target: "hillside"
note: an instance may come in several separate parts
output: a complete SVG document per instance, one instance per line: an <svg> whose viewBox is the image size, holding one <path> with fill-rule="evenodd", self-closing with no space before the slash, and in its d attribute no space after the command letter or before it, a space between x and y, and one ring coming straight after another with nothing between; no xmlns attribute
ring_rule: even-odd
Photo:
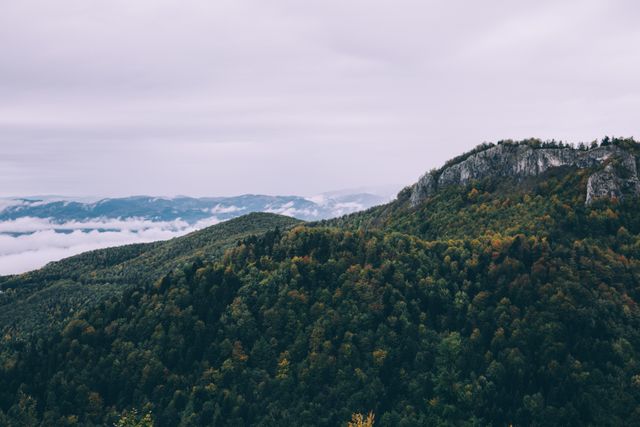
<svg viewBox="0 0 640 427"><path fill-rule="evenodd" d="M419 183L404 190L393 203L333 220L310 224L274 223L277 217L243 217L234 224L170 243L130 247L83 255L21 278L10 278L2 286L19 294L29 283L48 292L47 298L61 298L49 284L65 280L96 286L130 283L122 292L96 302L92 309L76 311L42 337L20 340L6 334L0 352L0 425L109 425L131 408L151 414L157 426L231 425L280 425L325 426L345 425L353 413L375 412L377 426L453 425L460 426L509 425L581 426L640 425L640 220L633 186L619 186L620 192L599 193L586 204L593 175L612 185L632 181L639 147L634 141L607 139L601 146L578 149L533 141L506 144L503 150L529 153L533 150L573 150L561 155L568 160L610 151L619 154L586 164L570 161L519 174L485 173L445 184L439 178L489 156L507 168L513 160L495 158L495 145L482 146L427 174L439 180L433 192L414 198ZM19 306L12 314L15 319L27 311ZM245 229L265 220L253 233Z"/></svg>
<svg viewBox="0 0 640 427"><path fill-rule="evenodd" d="M286 229L300 223L300 220L273 214L254 213L227 221L181 237L162 242L124 246L93 251L52 263L39 270L15 276L0 277L0 331L20 336L42 327L52 322L56 323L77 309L90 310L92 306L109 297L120 294L128 287L153 282L177 267L195 260L211 261L221 256L225 250L250 235L263 233L277 228Z"/></svg>
<svg viewBox="0 0 640 427"><path fill-rule="evenodd" d="M640 151L637 143L631 139L607 139L603 145L576 149L552 143L542 143L538 140L510 141L483 145L454 159L441 168L425 174L414 184L405 188L393 202L364 211L316 223L325 226L391 230L415 235L428 240L447 239L466 239L495 234L506 235L519 234L545 236L553 235L567 241L596 233L602 236L603 226L609 234L616 231L616 224L624 223L637 229L638 217L633 210L640 192L634 185L618 187L614 192L599 191L601 187L594 186L593 177L601 177L603 173L612 175L611 180L602 182L605 188L610 181L620 185L620 180L636 180ZM424 189L425 181L437 182L427 194ZM610 209L626 217L622 220L613 220ZM605 207L610 218L603 218L598 215ZM581 164L575 164L576 159L587 159ZM545 162L536 162L540 158L546 158ZM522 165L533 165L530 169Z"/></svg>

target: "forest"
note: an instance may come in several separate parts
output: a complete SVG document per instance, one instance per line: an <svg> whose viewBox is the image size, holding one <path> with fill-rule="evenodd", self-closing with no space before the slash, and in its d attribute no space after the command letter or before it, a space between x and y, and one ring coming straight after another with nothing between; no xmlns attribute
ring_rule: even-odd
<svg viewBox="0 0 640 427"><path fill-rule="evenodd" d="M405 191L392 203L333 220L304 223L269 214L256 214L239 222L200 231L180 242L104 250L67 260L31 274L1 279L2 309L13 306L12 316L25 315L29 322L13 322L0 315L3 338L0 347L0 426L117 425L194 426L345 426L370 421L376 426L595 426L640 425L640 220L637 199L602 200L585 207L584 194L589 169L560 168L521 182L490 179L444 190L415 208L410 205ZM108 288L99 298L76 301L58 291L62 285L75 289ZM37 299L53 298L63 310L50 310L45 318L27 313ZM600 142L637 150L635 141L608 138Z"/></svg>

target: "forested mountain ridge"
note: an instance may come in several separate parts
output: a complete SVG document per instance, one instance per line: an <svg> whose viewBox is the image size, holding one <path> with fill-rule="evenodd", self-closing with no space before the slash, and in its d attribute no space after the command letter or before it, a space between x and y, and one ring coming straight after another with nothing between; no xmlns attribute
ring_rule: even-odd
<svg viewBox="0 0 640 427"><path fill-rule="evenodd" d="M414 184L403 189L391 203L341 217L315 223L325 226L393 230L418 236L427 239L469 238L497 233L514 235L518 233L542 235L553 233L569 238L576 238L589 233L589 228L575 221L594 221L594 216L589 217L584 214L592 211L588 205L612 207L637 203L636 185L617 187L619 178L612 178L615 188L625 193L611 193L588 193L595 176L599 178L611 171L633 181L637 175L634 168L640 161L640 145L630 138L605 138L600 145L593 143L589 146L582 144L577 148L552 141L543 142L536 139L520 141L501 141L496 144L484 144L447 162L443 167L426 173ZM508 173L498 167L491 174L490 163L498 163L509 168L524 160L513 153L532 151L556 151L568 158L583 157L602 160L592 161L591 166L568 164L551 165L545 162L527 173ZM460 182L448 182L437 187L427 194L421 189L422 182L429 176L437 180L442 174L457 175ZM478 179L471 179L468 174L456 174L450 170L472 169L476 162L482 164L483 172L477 172ZM625 211L625 222L637 220L632 211ZM508 157L501 160L497 154L505 149ZM580 229L579 235L570 232ZM592 224L599 229L601 224ZM623 200L626 193L629 200Z"/></svg>
<svg viewBox="0 0 640 427"><path fill-rule="evenodd" d="M211 261L221 256L224 251L246 237L279 228L287 229L302 222L293 218L267 213L253 213L166 241L96 250L51 263L39 270L19 275L0 277L0 333L20 339L26 333L42 330L47 325L64 319L70 313L79 309L89 310L94 305L111 296L119 295L129 287L155 281L178 266L198 260Z"/></svg>
<svg viewBox="0 0 640 427"><path fill-rule="evenodd" d="M208 257L209 249L183 261L158 280L145 280L95 305L94 309L78 311L45 336L25 341L5 336L0 353L0 425L110 425L128 408L150 413L157 426L228 425L345 425L352 413L374 411L379 426L466 425L640 425L640 220L637 197L600 197L585 205L589 178L609 165L597 164L583 168L565 164L525 178L510 179L497 175L443 187L417 204L412 202L410 186L392 203L331 221L274 228L244 236L222 256ZM606 139L604 147L611 144L637 156L636 142Z"/></svg>

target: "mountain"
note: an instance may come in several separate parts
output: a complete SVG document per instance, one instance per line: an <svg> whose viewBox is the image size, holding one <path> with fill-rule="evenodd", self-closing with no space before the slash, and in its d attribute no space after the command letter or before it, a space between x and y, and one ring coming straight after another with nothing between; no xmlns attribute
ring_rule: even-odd
<svg viewBox="0 0 640 427"><path fill-rule="evenodd" d="M15 276L0 277L0 330L18 338L65 318L76 310L88 309L114 295L118 295L130 287L160 279L174 268L197 261L211 261L222 255L224 251L246 237L257 234L262 234L274 229L286 230L302 222L293 218L274 214L252 213L167 241L96 250L55 262L50 263L42 269Z"/></svg>
<svg viewBox="0 0 640 427"><path fill-rule="evenodd" d="M639 147L632 139L606 139L597 147L579 149L533 140L484 145L428 174L438 184L414 197L424 179L400 192L393 202L341 217L312 223L289 223L282 217L262 214L239 218L233 227L200 230L170 250L157 243L86 254L30 274L5 278L0 288L13 299L2 307L15 306L12 318L30 317L31 286L42 290L60 306L69 299L51 285L65 279L81 286L109 286L117 290L103 299L50 312L46 322L4 325L0 352L0 425L106 425L147 415L159 426L226 425L344 426L354 413L375 413L376 426L451 425L531 425L535 426L640 425L640 221L631 160L637 166ZM588 192L602 183L613 191Z"/></svg>
<svg viewBox="0 0 640 427"><path fill-rule="evenodd" d="M604 145L590 149L586 147L578 150L570 147L557 146L545 147L535 140L530 144L504 142L497 145L487 144L444 167L439 170L426 173L411 189L411 201L414 206L436 193L439 188L455 185L462 185L489 177L507 177L519 179L539 175L551 169L561 167L573 167L583 169L598 169L588 179L585 203L590 204L595 198L604 197L622 198L627 195L636 196L640 195L640 180L638 176L636 155L620 145ZM606 164L604 168L597 167Z"/></svg>
<svg viewBox="0 0 640 427"><path fill-rule="evenodd" d="M344 194L332 196L325 194L309 198L290 196L245 195L229 197L216 197L196 198L181 196L170 198L143 196L105 199L94 201L77 200L59 197L47 198L42 197L3 199L0 209L0 222L14 220L26 217L50 219L62 229L67 222L83 223L91 220L135 218L150 221L170 221L181 220L190 225L213 217L221 221L254 212L267 212L285 215L305 220L316 220L340 216L386 202L384 197L366 193Z"/></svg>

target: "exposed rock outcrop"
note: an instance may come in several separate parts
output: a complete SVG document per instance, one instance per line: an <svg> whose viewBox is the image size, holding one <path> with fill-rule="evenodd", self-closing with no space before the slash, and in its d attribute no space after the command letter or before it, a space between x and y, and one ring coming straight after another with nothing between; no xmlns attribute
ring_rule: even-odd
<svg viewBox="0 0 640 427"><path fill-rule="evenodd" d="M552 168L563 166L598 169L589 178L586 197L587 204L600 197L613 197L621 199L627 196L640 196L640 180L638 176L636 159L633 154L615 145L597 147L586 151L569 148L539 148L521 144L500 144L476 153L461 161L437 171L430 172L422 176L412 188L411 195L411 204L415 206L436 193L439 189L453 185L465 185L473 181L491 177L506 177L518 179L539 175Z"/></svg>

